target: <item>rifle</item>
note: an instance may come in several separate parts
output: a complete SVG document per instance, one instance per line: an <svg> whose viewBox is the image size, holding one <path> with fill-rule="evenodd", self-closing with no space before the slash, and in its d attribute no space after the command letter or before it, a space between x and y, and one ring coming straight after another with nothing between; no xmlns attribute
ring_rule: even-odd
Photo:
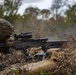
<svg viewBox="0 0 76 75"><path fill-rule="evenodd" d="M27 49L33 47L42 47L43 53L44 51L43 58L44 60L47 50L47 49L52 48L58 48L62 46L65 41L48 41L48 39L46 38L33 39L32 36L32 32L29 32L25 33L15 34L14 36L15 40L14 38L12 49L13 48L17 50L23 50L25 54L27 53Z"/></svg>

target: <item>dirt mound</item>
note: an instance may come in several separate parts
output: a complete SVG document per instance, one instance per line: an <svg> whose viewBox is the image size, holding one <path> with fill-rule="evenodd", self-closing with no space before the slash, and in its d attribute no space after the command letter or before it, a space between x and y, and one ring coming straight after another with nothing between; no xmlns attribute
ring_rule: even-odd
<svg viewBox="0 0 76 75"><path fill-rule="evenodd" d="M75 75L76 73L76 41L75 40L68 42L64 45L66 46L61 48L62 51L61 52L59 48L59 52L57 49L57 51L53 50L55 51L52 51L52 54L50 58L42 61L37 62L27 63L26 62L22 63L22 65L17 66L19 67L15 67L19 64L17 64L15 60L19 61L22 61L23 55L22 53L14 50L12 54L12 55L15 56L10 59L14 58L16 59L14 59L15 63L13 66L12 65L10 69L6 69L2 72L4 73L6 70L9 74L8 75L10 74L11 70L14 70L14 72L20 72L20 70L24 72L25 70L25 73L28 72L36 73L42 71L46 71L51 70L52 75L59 75L63 74L64 75L69 75L67 74L71 75ZM39 49L41 49L40 47ZM33 50L34 52L34 49Z"/></svg>
<svg viewBox="0 0 76 75"><path fill-rule="evenodd" d="M72 39L74 40L71 40L65 44L63 48L62 49L64 52L64 56L60 57L58 61L57 60L58 64L58 65L53 73L55 75L76 75L76 40Z"/></svg>
<svg viewBox="0 0 76 75"><path fill-rule="evenodd" d="M12 52L8 54L4 54L0 53L0 69L3 70L7 67L11 66L13 64L20 63L24 63L25 61L23 52L19 50L18 51L14 50Z"/></svg>

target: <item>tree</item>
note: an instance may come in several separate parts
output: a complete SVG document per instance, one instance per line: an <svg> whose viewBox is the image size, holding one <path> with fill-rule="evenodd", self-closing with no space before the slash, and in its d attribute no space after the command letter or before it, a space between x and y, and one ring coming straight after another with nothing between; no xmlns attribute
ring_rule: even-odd
<svg viewBox="0 0 76 75"><path fill-rule="evenodd" d="M50 11L47 9L43 9L42 11L41 9L41 14L43 19L48 19L50 14Z"/></svg>
<svg viewBox="0 0 76 75"><path fill-rule="evenodd" d="M13 14L11 15L17 14L19 6L21 5L21 0L4 0L4 6L5 14L8 15Z"/></svg>
<svg viewBox="0 0 76 75"><path fill-rule="evenodd" d="M66 16L66 21L68 24L74 26L72 25L76 25L76 3L75 5L71 6L73 7L69 6L69 9L65 12Z"/></svg>
<svg viewBox="0 0 76 75"><path fill-rule="evenodd" d="M40 9L31 7L27 7L29 8L26 8L24 13L23 16L23 26L21 26L26 28L26 32L27 31L30 30L28 31L32 30L33 31L37 24L37 16L39 15Z"/></svg>
<svg viewBox="0 0 76 75"><path fill-rule="evenodd" d="M40 11L38 8L28 7L30 8L26 8L25 12L23 13L26 14L30 16L30 18L37 18L38 15Z"/></svg>
<svg viewBox="0 0 76 75"><path fill-rule="evenodd" d="M63 37L62 35L64 34L63 31L64 27L63 29L63 25L65 25L64 21L64 17L61 15L63 11L60 10L65 6L67 6L67 4L68 0L53 0L53 1L52 5L50 9L53 17L54 19L53 23L54 21L53 26L54 29L51 30L55 30L55 33L53 33L57 36L55 37L58 37L60 40L62 36Z"/></svg>
<svg viewBox="0 0 76 75"><path fill-rule="evenodd" d="M76 37L76 4L72 6L69 6L69 8L66 12L65 15L66 13L66 19L65 17L67 26L69 29L70 27L69 32L70 34Z"/></svg>
<svg viewBox="0 0 76 75"><path fill-rule="evenodd" d="M18 10L20 5L21 5L22 1L20 0L4 0L3 5L0 6L0 17L4 18L12 23L16 20L19 15L17 15Z"/></svg>
<svg viewBox="0 0 76 75"><path fill-rule="evenodd" d="M4 11L2 5L0 5L0 18L3 18L5 16L3 15Z"/></svg>
<svg viewBox="0 0 76 75"><path fill-rule="evenodd" d="M52 13L54 18L57 20L58 18L61 14L62 13L58 11L63 7L64 6L65 6L68 0L53 0L53 3L50 9L51 9L51 13Z"/></svg>

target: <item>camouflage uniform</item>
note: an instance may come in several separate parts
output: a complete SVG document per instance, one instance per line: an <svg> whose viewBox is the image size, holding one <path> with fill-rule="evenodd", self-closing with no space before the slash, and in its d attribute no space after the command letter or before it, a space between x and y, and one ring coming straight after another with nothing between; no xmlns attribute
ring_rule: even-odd
<svg viewBox="0 0 76 75"><path fill-rule="evenodd" d="M7 20L3 19L0 18L0 52L5 53L7 53L9 51L9 47L7 46L6 41L10 36L14 30L13 25L12 27L11 22L10 24Z"/></svg>

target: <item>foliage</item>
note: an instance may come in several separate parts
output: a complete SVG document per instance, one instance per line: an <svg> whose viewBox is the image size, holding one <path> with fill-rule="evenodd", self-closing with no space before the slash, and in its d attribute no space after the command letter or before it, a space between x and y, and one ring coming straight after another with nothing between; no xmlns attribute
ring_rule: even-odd
<svg viewBox="0 0 76 75"><path fill-rule="evenodd" d="M17 14L19 7L21 4L21 0L4 0L3 6L2 4L0 7L0 17L3 18L4 18L12 23L17 19L19 15Z"/></svg>
<svg viewBox="0 0 76 75"><path fill-rule="evenodd" d="M7 10L5 11L6 15L9 15L12 14L10 15L17 14L19 6L21 5L21 0L4 0L4 10Z"/></svg>
<svg viewBox="0 0 76 75"><path fill-rule="evenodd" d="M9 73L11 75L19 75L19 71L17 70L15 70L11 69Z"/></svg>
<svg viewBox="0 0 76 75"><path fill-rule="evenodd" d="M49 18L50 12L50 11L46 9L42 9L44 10L40 10L42 11L40 12L43 17L41 18L45 19L45 20Z"/></svg>
<svg viewBox="0 0 76 75"><path fill-rule="evenodd" d="M10 75L51 75L53 74L49 71L45 72L41 71L38 73L34 73L36 74L27 72L26 71L16 70L11 69L9 73L7 74Z"/></svg>
<svg viewBox="0 0 76 75"><path fill-rule="evenodd" d="M33 18L37 17L38 13L39 15L40 10L37 8L29 7L28 9L27 7L24 14L28 14L29 16Z"/></svg>
<svg viewBox="0 0 76 75"><path fill-rule="evenodd" d="M3 18L4 17L3 12L4 14L4 10L1 4L0 7L0 17Z"/></svg>
<svg viewBox="0 0 76 75"><path fill-rule="evenodd" d="M66 13L66 22L70 25L76 25L76 4L72 6L67 6L70 8L66 11L65 15Z"/></svg>

